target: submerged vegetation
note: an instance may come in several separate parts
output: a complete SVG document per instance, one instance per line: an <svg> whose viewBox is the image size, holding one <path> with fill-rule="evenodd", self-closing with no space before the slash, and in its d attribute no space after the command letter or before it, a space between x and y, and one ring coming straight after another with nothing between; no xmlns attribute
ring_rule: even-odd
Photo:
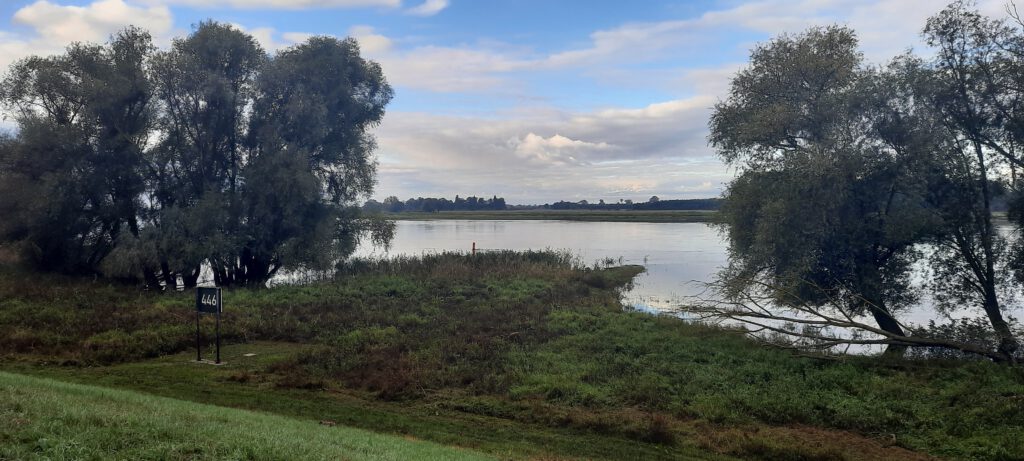
<svg viewBox="0 0 1024 461"><path fill-rule="evenodd" d="M1024 378L1019 369L984 362L884 361L868 358L816 359L762 346L732 331L622 309L616 290L643 269L638 267L586 268L568 255L548 252L501 252L472 255L448 254L383 261L355 261L342 268L342 277L313 284L226 292L222 330L228 344L225 367L189 365L194 329L193 294L153 293L100 280L42 276L7 269L0 278L0 350L6 351L2 369L139 390L183 399L266 411L306 419L328 419L349 425L469 447L504 456L676 459L722 455L747 458L914 459L918 452L957 458L1002 459L1024 455L1024 433L1015 418L1024 413Z"/></svg>

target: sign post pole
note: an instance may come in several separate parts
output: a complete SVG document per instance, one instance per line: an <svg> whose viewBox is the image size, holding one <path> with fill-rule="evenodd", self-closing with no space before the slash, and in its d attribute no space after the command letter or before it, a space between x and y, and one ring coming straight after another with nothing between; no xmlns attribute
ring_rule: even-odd
<svg viewBox="0 0 1024 461"><path fill-rule="evenodd" d="M218 288L217 293L217 298L216 325L216 358L215 363L220 365L220 352L221 340L219 330L222 307L221 291Z"/></svg>
<svg viewBox="0 0 1024 461"><path fill-rule="evenodd" d="M201 362L201 355L200 332L200 311L198 308L196 311L196 338L197 358L197 362ZM197 296L197 304L198 302L198 294Z"/></svg>

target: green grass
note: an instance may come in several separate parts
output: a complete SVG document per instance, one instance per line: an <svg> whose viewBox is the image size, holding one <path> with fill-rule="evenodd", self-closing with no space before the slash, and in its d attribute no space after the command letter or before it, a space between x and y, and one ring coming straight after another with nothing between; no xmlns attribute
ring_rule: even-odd
<svg viewBox="0 0 1024 461"><path fill-rule="evenodd" d="M314 459L381 460L434 459L461 460L495 459L479 453L345 427L330 427L307 420L299 420L276 415L206 405L126 391L56 381L0 372L0 459L50 459L54 460L117 459L189 459L310 460Z"/></svg>
<svg viewBox="0 0 1024 461"><path fill-rule="evenodd" d="M257 342L224 346L222 366L196 364L191 351L150 360L98 367L66 367L44 365L33 361L11 361L2 366L10 371L53 379L121 389L129 389L170 398L276 414L313 422L327 420L342 425L474 449L506 459L562 458L613 459L732 459L715 455L696 447L668 447L617 436L564 426L549 427L460 409L439 399L395 402L376 399L363 392L333 386L328 389L284 387L261 370L305 349L304 344Z"/></svg>
<svg viewBox="0 0 1024 461"><path fill-rule="evenodd" d="M664 459L924 459L921 453L957 459L1010 459L1024 457L1024 371L984 362L892 361L869 357L823 360L763 347L739 333L623 310L616 289L641 270L636 267L590 269L561 254L498 252L473 256L453 254L350 264L336 281L255 291L225 291L225 367L192 365L192 293L151 294L108 283L6 271L0 278L0 369L314 420L329 419L346 425L465 447L509 458ZM207 317L203 332L213 332Z"/></svg>
<svg viewBox="0 0 1024 461"><path fill-rule="evenodd" d="M470 219L479 220L554 220L604 222L642 222L665 223L714 222L717 217L717 211L687 210L661 210L642 211L620 210L504 210L500 211L457 211L384 213L384 216L398 220Z"/></svg>

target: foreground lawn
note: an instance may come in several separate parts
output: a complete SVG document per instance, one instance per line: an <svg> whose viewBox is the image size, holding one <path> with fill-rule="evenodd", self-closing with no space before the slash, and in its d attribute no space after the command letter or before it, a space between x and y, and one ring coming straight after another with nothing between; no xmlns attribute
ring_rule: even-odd
<svg viewBox="0 0 1024 461"><path fill-rule="evenodd" d="M0 372L0 459L186 459L311 460L315 459L380 460L436 459L457 460L483 460L492 458L465 450L343 427L331 427L280 416L220 407L140 394L135 392L68 383Z"/></svg>

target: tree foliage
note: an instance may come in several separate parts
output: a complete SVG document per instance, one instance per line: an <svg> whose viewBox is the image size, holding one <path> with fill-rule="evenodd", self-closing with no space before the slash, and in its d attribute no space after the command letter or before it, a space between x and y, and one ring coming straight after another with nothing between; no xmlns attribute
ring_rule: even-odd
<svg viewBox="0 0 1024 461"><path fill-rule="evenodd" d="M361 236L370 232L377 242L386 242L393 231L387 223L360 215L355 201L372 193L375 179L374 139L369 130L380 122L393 93L378 64L361 58L356 40L315 37L269 57L252 36L226 24L201 22L190 35L174 40L169 50L155 51L146 32L129 28L104 45L72 44L63 55L45 58L33 57L14 64L4 82L2 100L17 113L18 133L1 143L0 186L6 190L0 208L20 218L2 228L2 240L22 242L42 269L144 278L150 284L194 286L206 267L219 285L260 286L280 270L324 269L350 254Z"/></svg>

